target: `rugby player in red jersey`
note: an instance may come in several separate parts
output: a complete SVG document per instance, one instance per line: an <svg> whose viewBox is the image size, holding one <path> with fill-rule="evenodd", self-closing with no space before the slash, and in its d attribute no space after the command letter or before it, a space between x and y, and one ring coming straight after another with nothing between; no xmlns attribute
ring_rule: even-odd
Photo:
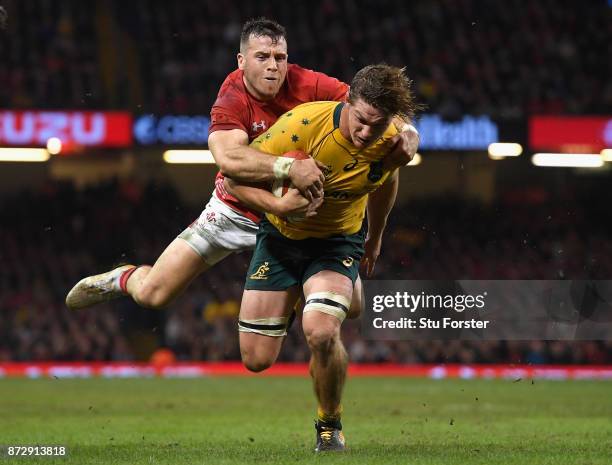
<svg viewBox="0 0 612 465"><path fill-rule="evenodd" d="M297 189L280 198L271 195L262 197L258 207L279 216L314 215L322 200L323 174L314 159L297 160L269 155L250 148L248 144L272 125L278 117L297 105L311 101L346 100L348 85L332 77L288 63L287 46L285 28L273 21L262 18L245 22L241 36L238 69L229 74L222 85L211 112L211 125L209 131L209 146L220 169L210 201L198 219L181 233L164 251L153 265L124 265L105 273L84 278L72 288L66 299L67 306L73 309L82 308L123 296L130 296L142 307L161 308L173 300L199 275L233 252L253 249L261 212L246 207L224 190L223 175L247 182L269 182L275 179L289 179ZM385 159L386 166L403 166L411 160L418 146L418 134L411 126L400 121L403 131L397 136L392 149ZM270 362L270 355L263 346L249 368L256 371ZM359 313L361 292L356 288L350 314ZM262 322L263 332L268 323Z"/></svg>

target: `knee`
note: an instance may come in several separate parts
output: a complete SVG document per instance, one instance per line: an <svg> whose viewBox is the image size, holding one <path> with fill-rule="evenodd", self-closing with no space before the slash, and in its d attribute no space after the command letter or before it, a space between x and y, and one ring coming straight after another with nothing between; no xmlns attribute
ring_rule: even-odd
<svg viewBox="0 0 612 465"><path fill-rule="evenodd" d="M133 297L137 304L143 307L154 309L160 309L168 305L170 301L169 295L165 292L161 286L149 284L145 282L137 289Z"/></svg>
<svg viewBox="0 0 612 465"><path fill-rule="evenodd" d="M270 367L273 363L273 361L266 360L262 360L251 358L242 358L243 364L250 372L258 373L263 371Z"/></svg>
<svg viewBox="0 0 612 465"><path fill-rule="evenodd" d="M305 329L304 331L309 348L314 352L328 352L339 339L339 329L331 327L316 327Z"/></svg>
<svg viewBox="0 0 612 465"><path fill-rule="evenodd" d="M241 351L241 357L243 365L250 371L256 373L262 372L274 364L276 358L273 354L263 353L242 348Z"/></svg>

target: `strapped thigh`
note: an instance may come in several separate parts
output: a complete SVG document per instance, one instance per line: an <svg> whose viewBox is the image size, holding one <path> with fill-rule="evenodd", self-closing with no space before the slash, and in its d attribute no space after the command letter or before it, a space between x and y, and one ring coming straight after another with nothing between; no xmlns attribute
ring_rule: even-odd
<svg viewBox="0 0 612 465"><path fill-rule="evenodd" d="M350 306L350 300L344 296L340 294L332 292L316 292L306 296L306 302L303 313L310 311L317 311L334 316L342 322L345 318Z"/></svg>
<svg viewBox="0 0 612 465"><path fill-rule="evenodd" d="M271 317L269 318L262 318L249 320L245 319L239 319L238 328L240 332L248 332L275 337L281 337L287 335L287 330L294 318L286 317Z"/></svg>

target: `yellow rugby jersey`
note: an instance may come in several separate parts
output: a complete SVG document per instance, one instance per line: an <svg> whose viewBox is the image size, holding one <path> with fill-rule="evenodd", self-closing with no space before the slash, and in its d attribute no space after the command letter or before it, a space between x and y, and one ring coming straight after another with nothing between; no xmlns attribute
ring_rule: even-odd
<svg viewBox="0 0 612 465"><path fill-rule="evenodd" d="M311 102L298 106L281 116L271 128L252 142L251 146L265 152L279 156L293 150L304 151L325 165L324 200L315 217L293 222L268 213L267 218L283 235L291 239L303 239L311 237L322 238L340 234L353 234L360 230L365 214L368 195L382 185L392 172L383 170L381 161L391 147L390 139L399 132L391 123L379 140L364 149L358 149L349 141L343 137L339 129L340 115L344 103L332 102Z"/></svg>

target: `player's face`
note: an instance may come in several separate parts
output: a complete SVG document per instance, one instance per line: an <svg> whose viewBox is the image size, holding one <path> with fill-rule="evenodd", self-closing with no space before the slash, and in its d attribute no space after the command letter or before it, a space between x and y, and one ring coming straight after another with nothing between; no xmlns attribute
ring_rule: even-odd
<svg viewBox="0 0 612 465"><path fill-rule="evenodd" d="M359 149L367 147L380 138L391 122L392 116L387 116L380 110L368 104L361 99L357 99L354 103L349 103L348 114L348 127L351 140L354 146Z"/></svg>
<svg viewBox="0 0 612 465"><path fill-rule="evenodd" d="M274 98L278 93L285 79L287 71L287 45L285 39L281 37L275 44L270 37L263 36L259 37L251 36L247 46L243 53L238 53L238 67L244 71L244 81L248 91L256 98L262 100L269 100Z"/></svg>

